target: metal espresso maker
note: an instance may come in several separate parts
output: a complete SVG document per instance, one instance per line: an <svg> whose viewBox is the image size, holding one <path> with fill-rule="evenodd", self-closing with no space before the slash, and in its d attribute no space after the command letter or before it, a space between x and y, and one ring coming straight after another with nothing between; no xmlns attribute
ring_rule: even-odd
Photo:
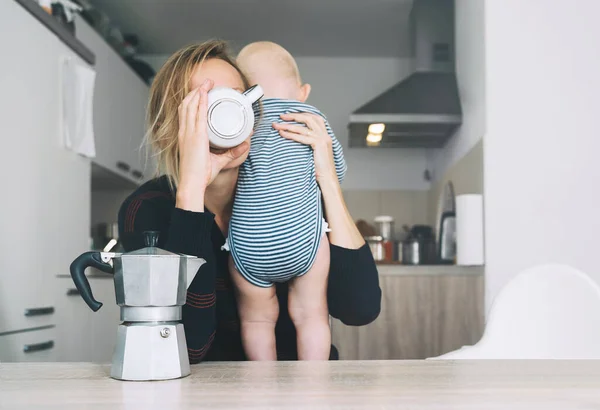
<svg viewBox="0 0 600 410"><path fill-rule="evenodd" d="M70 267L71 276L83 299L93 311L99 310L103 304L94 298L84 270L90 266L114 275L116 302L120 307L120 318L122 322L118 327L117 340L111 367L111 377L116 379L138 381L164 380L184 377L191 374L183 325L181 320L188 287L205 260L195 257L172 253L156 247L158 240L158 232L144 232L145 248L132 252L122 254L99 252L86 252L73 261Z"/></svg>

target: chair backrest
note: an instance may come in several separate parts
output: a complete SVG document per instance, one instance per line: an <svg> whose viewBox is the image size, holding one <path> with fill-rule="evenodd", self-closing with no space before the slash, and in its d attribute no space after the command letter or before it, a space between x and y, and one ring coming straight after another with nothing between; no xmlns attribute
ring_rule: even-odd
<svg viewBox="0 0 600 410"><path fill-rule="evenodd" d="M474 346L464 348L440 357L446 359L600 359L600 287L585 274L569 266L563 265L552 264L534 267L520 273L504 287L493 303L482 339Z"/></svg>

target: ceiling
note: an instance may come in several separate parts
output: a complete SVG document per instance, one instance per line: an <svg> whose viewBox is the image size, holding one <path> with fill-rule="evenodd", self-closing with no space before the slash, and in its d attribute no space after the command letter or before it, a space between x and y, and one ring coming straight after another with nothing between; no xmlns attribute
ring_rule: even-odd
<svg viewBox="0 0 600 410"><path fill-rule="evenodd" d="M267 40L277 42L285 47L295 56L315 56L406 57L410 55L408 36L408 17L413 0L97 0L91 1L104 12L126 33L136 33L140 39L139 52L143 54L161 54L172 53L183 45L212 38L221 38L231 41L235 50L252 41Z"/></svg>

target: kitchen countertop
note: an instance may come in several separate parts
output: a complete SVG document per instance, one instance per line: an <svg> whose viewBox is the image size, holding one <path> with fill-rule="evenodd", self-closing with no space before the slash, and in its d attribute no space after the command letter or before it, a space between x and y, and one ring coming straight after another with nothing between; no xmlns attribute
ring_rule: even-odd
<svg viewBox="0 0 600 410"><path fill-rule="evenodd" d="M418 276L425 275L484 275L484 266L468 266L446 265L405 265L397 263L377 263L377 269L380 275ZM113 279L113 275L105 273L90 266L86 271L86 277L94 279ZM71 278L70 274L57 274L57 278Z"/></svg>
<svg viewBox="0 0 600 410"><path fill-rule="evenodd" d="M162 409L233 408L280 409L290 408L331 409L385 408L440 409L590 409L600 407L600 361L357 361L323 362L246 362L208 363L192 366L192 375L183 379L159 382L120 382L108 378L109 366L85 363L0 363L0 409L18 410L51 408L70 409Z"/></svg>
<svg viewBox="0 0 600 410"><path fill-rule="evenodd" d="M484 275L484 266L468 266L446 265L406 265L395 263L377 263L377 269L380 275L420 276L423 275Z"/></svg>

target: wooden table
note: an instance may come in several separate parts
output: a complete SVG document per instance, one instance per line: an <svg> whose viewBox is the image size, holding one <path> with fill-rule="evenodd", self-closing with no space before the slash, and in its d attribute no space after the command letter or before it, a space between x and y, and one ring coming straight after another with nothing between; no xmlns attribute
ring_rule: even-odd
<svg viewBox="0 0 600 410"><path fill-rule="evenodd" d="M305 408L316 409L402 408L413 409L596 409L600 408L600 361L463 361L459 362L439 361L341 361L343 362L213 363L194 366L192 375L184 379L161 382L120 382L108 378L109 366L84 363L0 364L0 408L13 410L50 408L63 410L72 409L215 409L236 408L269 409Z"/></svg>

